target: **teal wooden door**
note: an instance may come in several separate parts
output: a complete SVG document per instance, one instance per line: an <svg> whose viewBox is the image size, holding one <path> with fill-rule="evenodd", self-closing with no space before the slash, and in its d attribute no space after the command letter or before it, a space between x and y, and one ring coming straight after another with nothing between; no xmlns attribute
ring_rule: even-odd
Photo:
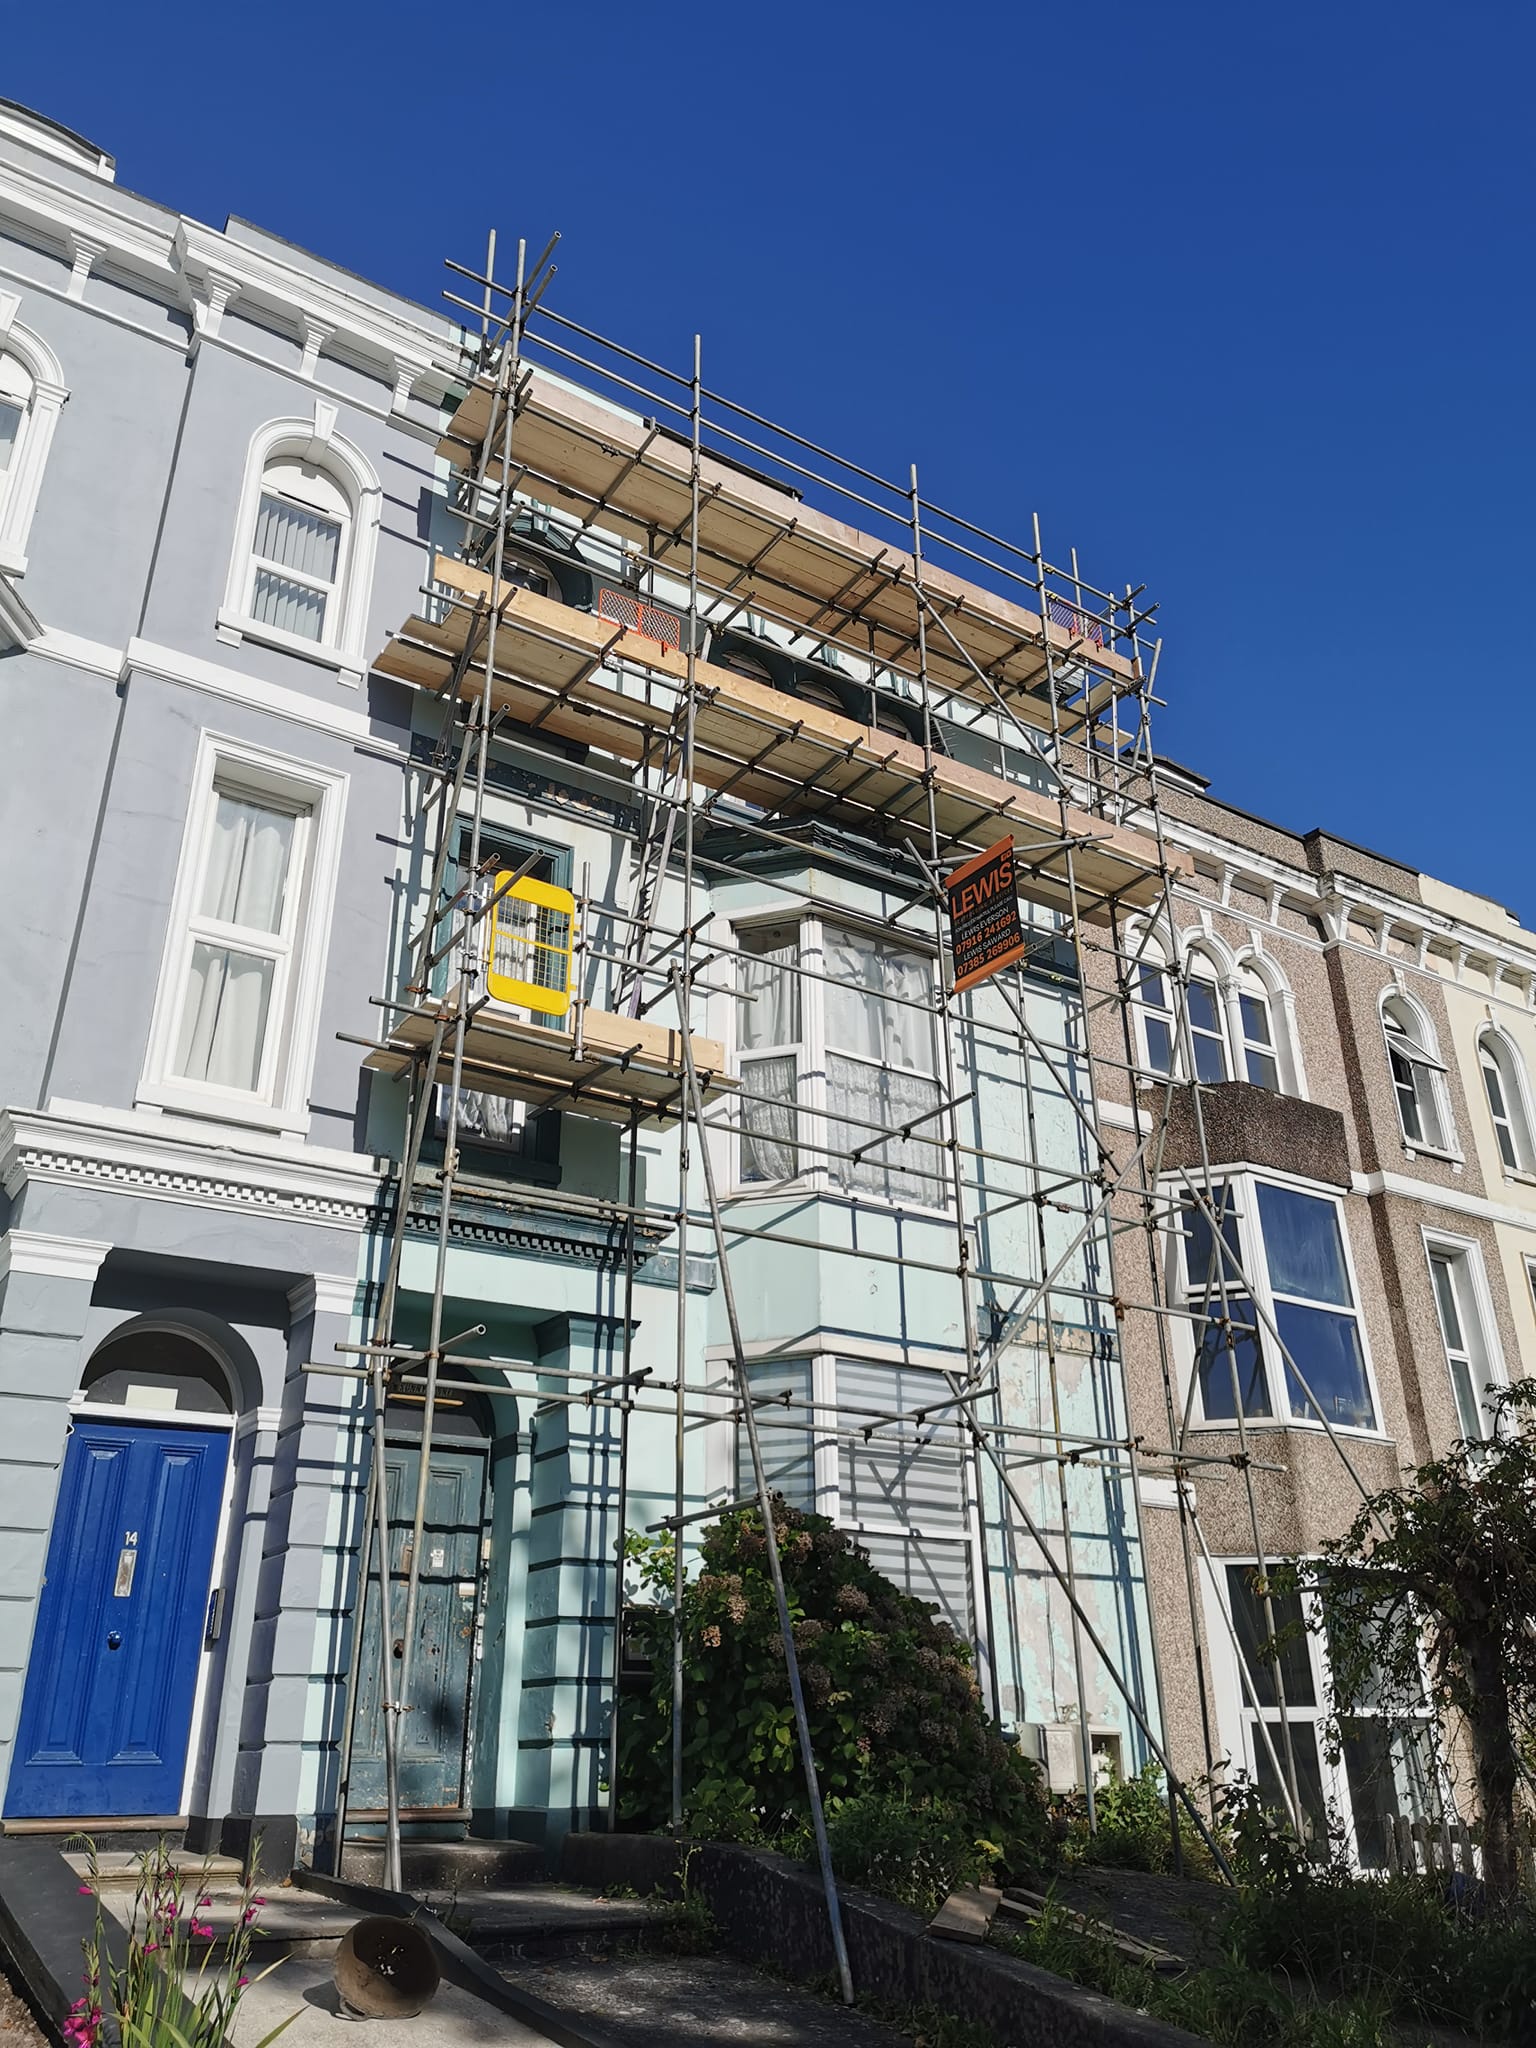
<svg viewBox="0 0 1536 2048"><path fill-rule="evenodd" d="M402 1722L400 1799L402 1810L426 1816L462 1811L465 1803L487 1454L480 1447L433 1447L430 1465L408 1712ZM355 1816L381 1811L386 1806L379 1633L380 1602L376 1571L371 1573L366 1593L349 1802ZM396 1675L401 1668L406 1572L420 1461L419 1446L391 1443L386 1454L387 1496L391 1528L393 1636L389 1648Z"/></svg>

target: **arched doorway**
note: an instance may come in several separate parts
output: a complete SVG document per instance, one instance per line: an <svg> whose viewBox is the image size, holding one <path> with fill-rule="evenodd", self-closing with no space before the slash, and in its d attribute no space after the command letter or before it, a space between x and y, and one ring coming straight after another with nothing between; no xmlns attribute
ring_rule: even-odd
<svg viewBox="0 0 1536 2048"><path fill-rule="evenodd" d="M101 1346L88 1365L72 1409L5 1804L7 1817L174 1816L181 1806L201 1656L212 1629L211 1592L216 1543L225 1497L233 1416L227 1378L209 1351L184 1334L138 1328Z"/></svg>
<svg viewBox="0 0 1536 2048"><path fill-rule="evenodd" d="M407 1714L400 1735L400 1799L403 1819L458 1828L468 1822L473 1690L485 1581L484 1538L492 1423L489 1402L470 1394L440 1395L435 1409ZM376 1825L386 1808L377 1552L375 1548L362 1604L363 1624L347 1791L348 1824ZM422 1399L397 1393L386 1404L386 1480L392 1574L390 1654L397 1670L403 1658L403 1608L421 1456Z"/></svg>

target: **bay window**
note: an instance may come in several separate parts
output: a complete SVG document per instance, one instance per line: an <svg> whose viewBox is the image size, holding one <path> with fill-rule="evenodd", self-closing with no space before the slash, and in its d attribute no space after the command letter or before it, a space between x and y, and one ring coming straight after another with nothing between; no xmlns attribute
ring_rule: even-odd
<svg viewBox="0 0 1536 2048"><path fill-rule="evenodd" d="M927 1404L938 1406L952 1399L949 1381L941 1371L865 1358L819 1355L812 1358L754 1361L748 1372L768 1484L793 1507L825 1514L866 1549L875 1568L910 1596L930 1605L965 1638L972 1630L970 1518L966 1497L964 1441L952 1405L921 1423L911 1418ZM738 1499L753 1498L754 1482L746 1429L737 1423L734 1485ZM899 1410L902 1419L861 1432L878 1417Z"/></svg>
<svg viewBox="0 0 1536 2048"><path fill-rule="evenodd" d="M739 933L737 1036L742 1088L738 1179L742 1185L776 1183L806 1176L903 1206L941 1207L944 1197L932 964L925 956L883 938L807 917L793 924L746 928Z"/></svg>
<svg viewBox="0 0 1536 2048"><path fill-rule="evenodd" d="M1184 1189L1174 1279L1180 1304L1192 1312L1193 1363L1202 1419L1210 1425L1246 1421L1328 1422L1336 1428L1374 1430L1377 1419L1338 1197L1236 1171L1197 1194ZM1212 1228L1204 1203L1220 1221L1219 1233Z"/></svg>

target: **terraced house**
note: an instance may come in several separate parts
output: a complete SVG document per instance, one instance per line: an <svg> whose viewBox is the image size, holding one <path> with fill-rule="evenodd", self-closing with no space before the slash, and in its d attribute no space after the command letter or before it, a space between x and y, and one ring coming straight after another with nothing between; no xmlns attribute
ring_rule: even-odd
<svg viewBox="0 0 1536 2048"><path fill-rule="evenodd" d="M1487 959L1497 1035L1464 1055L1506 1083L1490 1138L1527 1171L1507 973L1519 936L1468 939L1457 982L1422 950L1473 925L1377 867L1347 886L1257 827L1266 945L1250 947L1271 1035L1260 1041L1235 901L1213 897L1201 798L1178 796L1183 852L1160 844L1146 732L1149 614L943 513L917 482L886 486L707 392L698 359L672 375L533 307L540 263L453 281L462 303L439 317L238 219L216 231L118 185L110 156L38 114L0 103L0 581L10 1022L0 1046L5 1233L0 1254L0 1775L7 1828L151 1818L184 1822L195 1845L334 1859L342 1836L523 1837L606 1823L622 1672L622 1530L669 1534L686 1565L701 1517L767 1488L831 1515L971 1642L993 1707L1063 1785L1134 1767L1163 1743L1136 1461L1125 1404L1114 1246L1086 1018L1123 1015L1124 943L1187 869L1182 918L1206 905L1222 1059L1256 1059L1280 1130L1310 1080L1303 1147L1280 1135L1221 1153L1234 1190L1281 1166L1297 1217L1409 1213L1431 1183L1449 1301L1470 1304L1459 1341L1515 1348L1492 1210L1459 1067L1473 956ZM1391 1342L1374 1246L1361 1234L1332 1315L1340 1425L1375 1449L1450 1425L1456 1369L1412 1405L1381 1370ZM983 979L956 986L945 881L1011 839L1021 919L985 935ZM1374 1133L1304 1026L1315 985L1368 964L1389 1004L1358 1037ZM1152 976L1138 984L1144 1065L1170 1064ZM1412 1161L1387 1142L1416 1103Z"/></svg>
<svg viewBox="0 0 1536 2048"><path fill-rule="evenodd" d="M1144 1528L1164 1663L1170 1745L1187 1773L1245 1768L1310 1829L1337 1815L1364 1866L1387 1863L1392 1822L1477 1816L1475 1784L1455 1748L1433 1740L1429 1721L1363 1715L1346 1724L1342 1759L1331 1762L1320 1725L1327 1708L1326 1637L1299 1633L1300 1603L1277 1600L1274 1623L1290 1635L1279 1663L1263 1655L1262 1566L1273 1557L1311 1553L1351 1522L1362 1497L1488 1427L1488 1388L1527 1372L1536 1351L1536 1255L1530 1063L1536 1056L1536 942L1503 907L1320 830L1298 833L1253 817L1211 792L1196 773L1162 764L1164 829L1191 864L1170 893L1170 919L1142 927L1131 975L1134 1009L1102 1036L1101 1114L1107 1128L1167 1134L1146 1186L1161 1224L1152 1264L1126 1283L1154 1290L1167 1309L1159 1328L1135 1318L1127 1350L1135 1425L1208 1450L1241 1446L1254 1460L1250 1476L1210 1470L1158 1489Z"/></svg>

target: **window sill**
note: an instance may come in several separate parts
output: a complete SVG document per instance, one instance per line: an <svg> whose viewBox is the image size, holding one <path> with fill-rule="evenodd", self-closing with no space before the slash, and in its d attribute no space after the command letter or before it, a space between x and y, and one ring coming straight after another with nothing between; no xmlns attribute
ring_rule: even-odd
<svg viewBox="0 0 1536 2048"><path fill-rule="evenodd" d="M148 1106L214 1123L229 1124L291 1137L306 1137L311 1122L308 1113L284 1109L250 1095L231 1090L205 1089L168 1080L142 1084L135 1095L135 1107Z"/></svg>
<svg viewBox="0 0 1536 2048"><path fill-rule="evenodd" d="M12 545L0 544L0 574L18 578L24 577L28 564L28 558L24 551Z"/></svg>
<svg viewBox="0 0 1536 2048"><path fill-rule="evenodd" d="M221 608L216 616L216 636L226 644L237 645L246 640L290 654L332 671L340 682L352 687L360 686L364 669L334 646L312 641L242 615Z"/></svg>
<svg viewBox="0 0 1536 2048"><path fill-rule="evenodd" d="M1257 1433L1304 1432L1322 1437L1329 1433L1320 1421L1296 1417L1254 1417L1245 1419L1242 1430L1250 1436ZM1358 1442L1395 1443L1396 1439L1380 1428L1333 1423L1332 1434ZM1234 1436L1239 1435L1239 1424L1233 1420L1202 1420L1190 1423L1191 1434Z"/></svg>
<svg viewBox="0 0 1536 2048"><path fill-rule="evenodd" d="M1414 1143L1404 1140L1402 1146L1403 1156L1410 1161L1422 1158L1434 1160L1460 1168L1466 1161L1461 1151Z"/></svg>
<svg viewBox="0 0 1536 2048"><path fill-rule="evenodd" d="M1506 1183L1528 1187L1536 1187L1536 1173L1515 1169L1504 1168L1503 1173L1503 1178Z"/></svg>

